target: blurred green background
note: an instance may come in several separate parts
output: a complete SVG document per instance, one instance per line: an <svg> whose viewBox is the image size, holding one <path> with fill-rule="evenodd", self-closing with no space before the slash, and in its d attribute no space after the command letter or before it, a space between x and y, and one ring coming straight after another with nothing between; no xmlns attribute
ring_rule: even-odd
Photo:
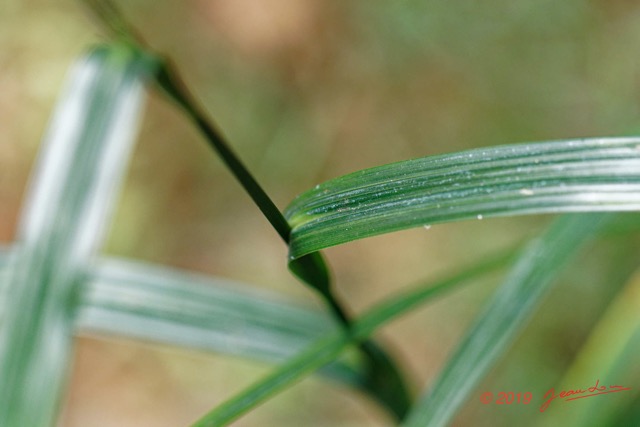
<svg viewBox="0 0 640 427"><path fill-rule="evenodd" d="M384 1L380 0L218 0L162 1L138 0L118 3L152 46L172 57L233 146L282 209L299 193L335 176L384 163L481 146L576 137L629 135L638 130L640 103L640 2L617 0ZM321 307L314 294L297 283L286 269L286 248L212 152L179 113L156 94L151 93L136 150L105 253L150 261L233 279L288 294L307 304ZM266 365L220 356L102 337L80 337L61 425L67 426L172 426L188 424L214 405L268 372ZM69 65L92 44L101 40L100 32L77 1L3 0L0 5L0 243L12 242L26 184L42 135ZM441 225L373 238L326 250L336 278L338 292L355 313L410 285L457 270L488 253L533 236L549 221L549 217L523 217ZM576 355L594 323L637 265L638 235L622 240L613 235L574 264L513 348L482 385L481 390L543 393L557 382ZM418 390L431 380L500 278L494 277L427 306L383 329L381 337L392 345ZM311 377L237 422L238 426L294 425L323 426L389 425L389 419L363 396L326 381ZM502 407L481 405L475 397L467 403L454 424L461 426L535 425L541 422L538 405Z"/></svg>

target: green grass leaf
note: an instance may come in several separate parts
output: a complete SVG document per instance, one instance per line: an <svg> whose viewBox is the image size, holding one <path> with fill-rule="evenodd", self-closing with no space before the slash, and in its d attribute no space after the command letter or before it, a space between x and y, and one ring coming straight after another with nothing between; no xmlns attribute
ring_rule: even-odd
<svg viewBox="0 0 640 427"><path fill-rule="evenodd" d="M290 225L268 194L233 150L217 126L185 84L177 68L168 57L152 54L158 63L155 78L158 88L182 109L186 116L201 133L211 148L215 151L283 240L288 245L291 232ZM404 417L408 410L411 400L408 387L391 357L387 355L382 347L373 342L362 344L360 349L367 358L371 367L368 371L371 376L366 383L372 393L382 399L381 403L399 418ZM321 254L314 253L289 262L290 270L304 283L318 291L335 317L346 329L351 324L346 309L333 292L329 270ZM142 38L126 20L114 3L108 0L85 0L84 2L107 31L118 40L122 40L142 51L152 52Z"/></svg>
<svg viewBox="0 0 640 427"><path fill-rule="evenodd" d="M364 170L328 181L303 194L293 201L284 214L292 226L290 256L296 258L341 243L403 229L457 220L539 213L597 211L625 211L640 210L640 138L601 138L500 146L406 161Z"/></svg>
<svg viewBox="0 0 640 427"><path fill-rule="evenodd" d="M639 269L612 302L597 323L576 358L555 389L555 395L564 390L588 389L598 381L600 386L618 385L631 388L608 398L585 399L574 403L566 402L561 399L553 400L542 415L540 425L576 426L587 427L638 425L625 417L631 416L640 396L640 370L638 364L638 356L640 354L640 277Z"/></svg>
<svg viewBox="0 0 640 427"><path fill-rule="evenodd" d="M501 287L497 289L493 298L468 331L429 390L414 407L404 426L409 427L432 427L449 425L453 416L486 373L500 358L524 326L559 272L577 253L589 239L593 238L606 223L611 221L614 215L601 213L562 216L556 220L543 236L531 242L522 254Z"/></svg>
<svg viewBox="0 0 640 427"><path fill-rule="evenodd" d="M102 240L105 221L118 187L131 146L142 98L143 81L152 71L153 65L147 57L123 47L98 47L84 57L72 73L48 131L37 167L29 198L20 221L17 243L10 266L5 307L0 334L0 425L41 427L54 425L59 402L69 366L75 311L87 266Z"/></svg>
<svg viewBox="0 0 640 427"><path fill-rule="evenodd" d="M175 269L122 260L106 259L90 272L78 314L77 329L80 334L112 335L237 356L270 363L280 363L296 355L315 340L340 327L329 314L294 302L281 296L243 284L182 271ZM335 362L322 371L325 375L358 388L364 379L362 369Z"/></svg>
<svg viewBox="0 0 640 427"><path fill-rule="evenodd" d="M268 292L242 284L216 278L211 278L170 268L122 260L108 259L101 262L89 275L80 307L78 327L82 333L92 332L121 335L175 345L225 353L274 362L294 355L315 339L339 327L327 313L303 306Z"/></svg>
<svg viewBox="0 0 640 427"><path fill-rule="evenodd" d="M328 313L302 305L282 296L243 284L160 266L111 258L101 259L87 274L82 286L75 324L75 335L115 336L236 356L269 363L280 363L294 356L314 341L340 327ZM327 376L360 389L365 378L361 367L334 362L321 372ZM0 317L5 313L8 302L6 285L9 274L10 249L0 248Z"/></svg>
<svg viewBox="0 0 640 427"><path fill-rule="evenodd" d="M481 275L494 270L504 265L512 251L507 255L500 255L479 264L445 280L433 284L420 286L415 290L390 299L372 309L355 321L349 331L338 331L317 341L297 356L252 386L218 406L195 423L196 427L214 426L218 427L226 425L261 403L334 359L351 344L364 341L369 337L381 326L398 317L423 303L474 279Z"/></svg>

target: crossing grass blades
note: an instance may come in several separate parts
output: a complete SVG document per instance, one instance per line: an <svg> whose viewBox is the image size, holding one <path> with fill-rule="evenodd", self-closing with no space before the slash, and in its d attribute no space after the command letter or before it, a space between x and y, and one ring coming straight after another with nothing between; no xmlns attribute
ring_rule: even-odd
<svg viewBox="0 0 640 427"><path fill-rule="evenodd" d="M90 49L74 68L61 98L34 174L30 195L21 219L17 242L0 252L3 321L0 338L0 426L54 426L65 389L73 337L78 331L94 331L253 358L277 364L269 375L203 414L194 414L194 426L224 426L306 377L317 372L357 389L377 402L400 426L446 426L512 344L564 268L591 242L612 227L629 220L628 212L640 210L640 137L598 138L496 146L405 161L363 170L325 182L295 198L282 212L230 147L207 113L182 81L177 66L145 42L109 1L87 0L86 4L109 35L111 42ZM288 267L301 283L312 288L326 304L326 313L305 309L281 298L237 291L238 283L125 260L99 258L102 237L134 139L144 89L163 93L201 133L205 141L229 169L289 249ZM386 233L433 224L481 218L545 213L562 214L534 240L463 268L440 281L430 281L385 301L355 318L336 295L329 268L320 251L331 246ZM496 271L504 271L503 282L456 347L436 379L428 385L410 383L405 369L373 334L384 325L450 291ZM640 329L637 319L618 327L628 332L605 362L624 371L634 368L628 355L640 350L632 332ZM346 362L339 357L349 348L360 354L357 362ZM234 336L234 325L242 325L243 336Z"/></svg>

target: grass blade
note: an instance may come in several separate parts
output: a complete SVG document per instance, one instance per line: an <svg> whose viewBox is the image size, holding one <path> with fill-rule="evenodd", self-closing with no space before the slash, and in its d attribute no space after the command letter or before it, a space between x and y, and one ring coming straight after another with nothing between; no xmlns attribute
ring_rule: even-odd
<svg viewBox="0 0 640 427"><path fill-rule="evenodd" d="M640 271L637 271L608 308L593 330L574 362L556 388L556 395L562 390L588 389L598 380L601 386L620 385L632 389L618 394L613 399L582 399L578 405L558 399L552 402L542 415L545 425L559 425L589 427L624 425L637 425L637 423L622 420L626 413L631 413L634 407L634 401L640 399L640 370L637 363L640 352L640 280Z"/></svg>
<svg viewBox="0 0 640 427"><path fill-rule="evenodd" d="M87 273L87 279L83 284L75 325L75 333L81 335L116 336L243 357L263 362L280 363L294 356L314 341L336 330L338 326L328 313L297 304L280 296L242 284L150 264L107 258L98 262L96 267ZM329 377L360 389L365 379L361 368L333 362L321 372ZM0 318L6 310L7 299L5 286L9 271L9 249L0 248Z"/></svg>
<svg viewBox="0 0 640 427"><path fill-rule="evenodd" d="M155 80L159 89L181 108L187 117L201 133L209 145L217 154L286 244L290 243L291 226L266 192L231 148L211 118L197 101L182 79L178 70L168 58L154 55L158 65ZM400 419L406 414L411 403L409 388L392 358L377 343L363 343L360 349L368 359L370 379L367 383L373 394L379 396L391 396L389 400L381 400L382 404ZM346 309L332 290L332 283L328 267L320 253L313 253L289 261L289 268L301 281L318 292L328 307L346 330L352 325ZM93 11L95 16L111 35L134 46L142 51L151 50L110 0L84 0L85 4Z"/></svg>
<svg viewBox="0 0 640 427"><path fill-rule="evenodd" d="M271 362L280 361L295 354L314 340L334 330L338 327L328 314L307 307L295 305L291 302L267 292L236 283L205 277L169 268L109 259L103 262L90 274L78 319L78 328L82 333L93 332L122 335L187 347L238 355Z"/></svg>
<svg viewBox="0 0 640 427"><path fill-rule="evenodd" d="M338 244L393 231L430 224L459 220L535 213L601 211L640 211L640 138L602 138L501 146L406 161L356 172L324 183L294 200L285 213L293 228L289 253L295 258Z"/></svg>
<svg viewBox="0 0 640 427"><path fill-rule="evenodd" d="M18 242L10 267L7 289L7 302L0 331L0 425L41 427L54 425L58 405L69 365L75 309L86 267L102 239L105 219L109 211L129 153L142 97L143 77L149 74L151 65L148 59L122 47L101 47L93 50L78 64L73 72L48 132L27 203L18 229Z"/></svg>
<svg viewBox="0 0 640 427"><path fill-rule="evenodd" d="M162 90L183 109L187 116L203 134L209 144L219 155L284 241L289 245L291 232L290 226L282 214L251 174L229 147L211 120L198 105L183 83L177 71L167 59L160 66L157 81ZM368 362L369 369L365 371L369 378L363 385L392 413L400 420L408 413L411 402L411 397L404 379L392 359L381 346L373 342L364 342L360 347ZM289 261L289 268L301 281L317 291L322 297L330 310L345 329L351 328L351 320L345 308L333 291L331 278L328 267L321 254L316 252Z"/></svg>
<svg viewBox="0 0 640 427"><path fill-rule="evenodd" d="M414 407L405 424L406 427L432 427L448 425L456 411L464 402L473 389L491 367L501 356L515 338L543 297L561 268L566 265L584 244L591 238L611 219L612 214L595 214L570 215L564 216L555 221L545 234L531 243L522 254L502 286L496 292L494 297L458 346L431 388Z"/></svg>
<svg viewBox="0 0 640 427"><path fill-rule="evenodd" d="M500 255L466 270L452 277L434 284L419 287L415 290L384 302L355 321L349 333L340 331L317 341L296 357L283 365L264 379L218 406L195 423L194 427L214 426L218 427L226 425L266 400L337 357L351 343L364 341L379 327L431 299L436 297L486 273L501 267L508 259L508 255Z"/></svg>

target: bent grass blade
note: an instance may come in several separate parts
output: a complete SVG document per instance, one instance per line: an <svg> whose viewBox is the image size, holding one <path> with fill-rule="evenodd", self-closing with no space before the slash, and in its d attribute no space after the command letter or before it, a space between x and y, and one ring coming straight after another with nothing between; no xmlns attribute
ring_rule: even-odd
<svg viewBox="0 0 640 427"><path fill-rule="evenodd" d="M507 262L513 250L506 255L500 255L466 270L448 279L426 286L420 286L415 290L389 300L372 309L355 321L349 333L339 331L317 341L293 359L286 363L262 380L218 406L195 423L194 427L214 426L218 427L226 425L263 402L339 356L350 344L361 342L369 337L381 326L431 299L436 297L486 273L496 270Z"/></svg>
<svg viewBox="0 0 640 427"><path fill-rule="evenodd" d="M155 76L156 87L181 108L186 116L201 133L206 141L228 168L286 244L288 245L291 231L290 225L273 201L237 155L235 153L204 108L200 106L196 99L183 81L178 70L168 58L154 55L157 59L158 67ZM407 413L411 400L409 388L392 358L385 353L384 349L375 343L364 343L360 348L372 367L369 371L371 376L367 383L373 395L392 413L401 418ZM304 283L319 292L329 309L346 329L351 325L345 308L333 292L328 267L320 253L315 253L306 257L302 257L289 263L290 270ZM108 32L118 39L123 40L143 51L150 51L146 44L111 1L107 0L84 0ZM385 387L379 387L381 378Z"/></svg>

